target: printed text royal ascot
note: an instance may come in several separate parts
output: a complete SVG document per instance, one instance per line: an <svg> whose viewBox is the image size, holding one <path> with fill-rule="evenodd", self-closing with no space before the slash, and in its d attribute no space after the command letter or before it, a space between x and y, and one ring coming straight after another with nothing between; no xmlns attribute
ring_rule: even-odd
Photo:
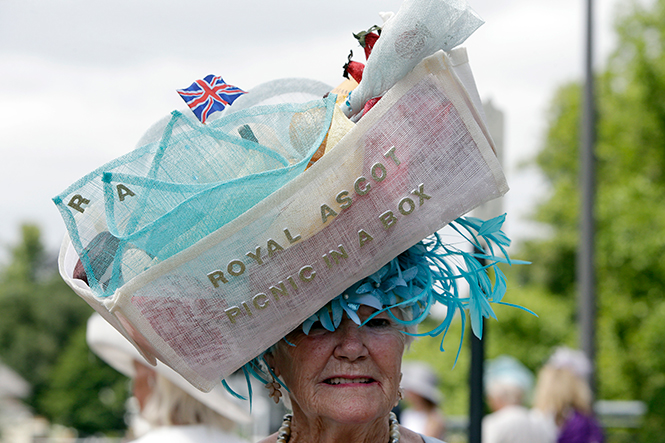
<svg viewBox="0 0 665 443"><path fill-rule="evenodd" d="M245 311L247 315L252 316L252 309L260 310L264 309L269 305L270 299L266 293L258 293L249 300L241 302L241 306L233 306L225 310L231 323L235 323L238 315ZM239 259L234 259L227 264L226 273L219 269L206 274L214 288L229 282L229 278L239 277L246 272L246 263ZM432 197L425 193L424 184L420 184L417 189L412 190L409 196L402 198L397 205L397 211L406 217ZM335 211L329 204L321 204L320 209L322 224L337 216L339 212L349 208L353 203L353 198L348 190L342 190L334 197L340 209ZM344 246L340 244L337 250L332 250L322 256L327 267L332 269L333 263L338 264L340 259L348 258L348 254ZM361 176L354 181L354 191L357 196L367 195L373 187L366 177ZM378 162L371 167L370 173L373 182L378 183L387 178L387 169L382 163ZM387 210L378 216L383 228L387 230L394 226L398 219L393 210ZM300 281L306 283L312 281L317 273L312 265L302 266L296 275ZM270 293L277 302L281 295L287 295L288 291L285 282L281 281L269 288ZM266 243L266 253L268 258L285 249L279 242L273 239L268 239ZM262 247L258 245L254 251L249 251L245 255L258 265L262 265L266 256L262 255ZM374 238L364 229L358 229L358 236L360 249ZM401 163L396 154L395 147L391 147L383 156L393 162L398 167ZM287 227L284 231L286 241L291 244L301 240L301 235L293 235ZM294 290L299 289L296 280L293 276L288 276L285 280Z"/></svg>

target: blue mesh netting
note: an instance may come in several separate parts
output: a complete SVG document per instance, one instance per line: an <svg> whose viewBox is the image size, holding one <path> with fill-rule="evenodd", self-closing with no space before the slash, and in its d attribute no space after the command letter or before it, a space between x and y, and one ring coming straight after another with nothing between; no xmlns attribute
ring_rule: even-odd
<svg viewBox="0 0 665 443"><path fill-rule="evenodd" d="M176 254L237 217L305 170L310 159L324 140L332 118L335 95L306 103L256 106L226 115L205 125L177 111L151 129L136 150L105 165L80 180L54 199L66 223L69 235L81 259L82 270L91 288L99 295L108 295L121 285L153 264Z"/></svg>

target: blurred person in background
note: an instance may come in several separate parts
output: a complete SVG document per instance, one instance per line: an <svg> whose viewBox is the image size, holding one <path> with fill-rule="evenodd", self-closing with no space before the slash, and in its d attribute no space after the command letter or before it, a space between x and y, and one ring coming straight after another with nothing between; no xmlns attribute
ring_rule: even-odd
<svg viewBox="0 0 665 443"><path fill-rule="evenodd" d="M237 435L239 424L247 424L250 420L249 414L233 401L221 385L206 394L196 389L170 368L160 362L155 366L150 365L139 353L129 341L98 314L93 314L87 322L86 340L92 351L108 364L131 379L133 383L133 395L136 401L138 410L136 416L132 417L128 437L137 443L167 443L171 442L188 443L210 442L229 443L247 443Z"/></svg>
<svg viewBox="0 0 665 443"><path fill-rule="evenodd" d="M520 362L512 357L504 355L488 362L485 372L485 387L488 405L493 412L483 418L482 427L482 443L555 443L556 431L542 415L530 410L525 406L533 385L533 374Z"/></svg>
<svg viewBox="0 0 665 443"><path fill-rule="evenodd" d="M600 425L594 416L592 406L592 393L587 380L591 372L591 364L583 352L564 347L558 347L539 373L534 398L534 408L545 414L557 429L557 443L602 443L605 439Z"/></svg>
<svg viewBox="0 0 665 443"><path fill-rule="evenodd" d="M404 393L404 405L400 415L400 420L404 426L419 433L443 440L445 436L445 420L440 408L443 398L438 388L438 378L430 366L421 362L408 362L403 365L401 385Z"/></svg>

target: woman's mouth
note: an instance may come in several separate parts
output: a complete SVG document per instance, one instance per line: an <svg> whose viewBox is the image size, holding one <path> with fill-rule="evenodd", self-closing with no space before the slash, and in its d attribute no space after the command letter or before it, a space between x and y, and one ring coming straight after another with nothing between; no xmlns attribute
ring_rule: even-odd
<svg viewBox="0 0 665 443"><path fill-rule="evenodd" d="M329 385L352 384L366 384L373 383L375 380L371 378L352 378L334 377L325 380L324 383Z"/></svg>

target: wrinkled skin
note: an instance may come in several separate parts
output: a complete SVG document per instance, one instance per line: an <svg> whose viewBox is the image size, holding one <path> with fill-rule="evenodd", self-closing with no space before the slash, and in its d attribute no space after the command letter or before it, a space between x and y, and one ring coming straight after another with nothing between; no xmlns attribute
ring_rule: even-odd
<svg viewBox="0 0 665 443"><path fill-rule="evenodd" d="M333 333L316 324L307 335L298 330L285 337L293 346L282 340L271 354L266 354L266 360L288 388L294 414L290 443L305 442L389 442L388 414L398 401L402 357L405 347L405 338L400 329L387 313L382 313L361 327L346 317ZM401 427L402 442L423 442L418 435ZM367 318L376 310L362 305L358 312L362 321ZM263 442L276 442L276 435L272 435Z"/></svg>

